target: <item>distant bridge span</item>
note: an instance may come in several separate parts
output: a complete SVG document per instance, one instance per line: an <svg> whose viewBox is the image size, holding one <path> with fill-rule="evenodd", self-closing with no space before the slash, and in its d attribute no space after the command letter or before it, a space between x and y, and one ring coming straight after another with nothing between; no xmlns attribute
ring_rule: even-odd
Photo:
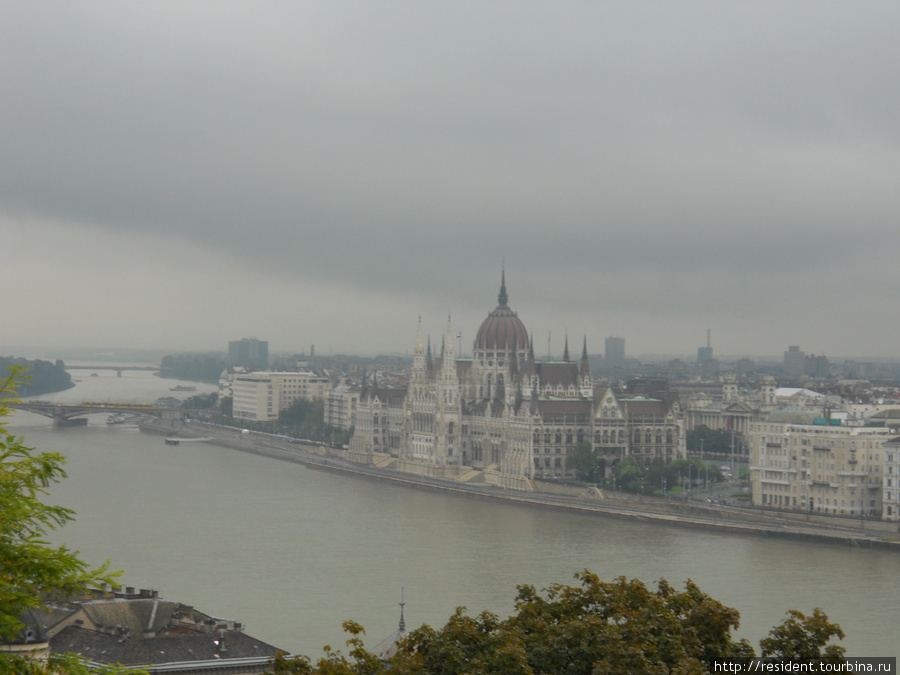
<svg viewBox="0 0 900 675"><path fill-rule="evenodd" d="M121 377L123 371L152 371L156 372L160 371L160 367L154 366L124 365L126 366L105 364L100 364L96 365L65 365L65 370L113 370L117 372L117 376Z"/></svg>
<svg viewBox="0 0 900 675"><path fill-rule="evenodd" d="M179 408L168 408L145 404L88 401L80 404L60 404L36 401L25 401L10 405L12 408L26 411L52 418L57 426L70 426L78 423L72 421L90 414L104 413L115 414L115 413L148 415L167 420L173 420L183 418L186 413L201 412L197 410L187 410Z"/></svg>

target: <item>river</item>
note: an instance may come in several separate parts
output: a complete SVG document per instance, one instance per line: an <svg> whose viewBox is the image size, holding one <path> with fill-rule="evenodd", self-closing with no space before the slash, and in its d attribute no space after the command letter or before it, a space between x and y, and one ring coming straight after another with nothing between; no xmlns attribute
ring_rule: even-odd
<svg viewBox="0 0 900 675"><path fill-rule="evenodd" d="M443 624L459 604L474 614L486 609L506 617L512 611L517 584L573 583L573 574L587 568L607 581L623 575L653 584L662 577L677 586L690 577L708 594L742 613L740 635L755 644L793 608L808 612L819 606L848 633L843 645L855 656L898 656L900 556L891 552L840 545L722 534L650 523L637 523L464 498L318 470L200 442L166 446L160 436L142 434L134 425L105 425L105 416L93 415L87 427L55 428L47 418L16 412L9 427L32 447L65 453L69 477L52 490L52 501L75 509L78 519L52 535L52 540L78 550L91 564L110 559L114 569L123 569L122 584L159 590L163 598L194 605L202 611L243 622L249 634L283 649L318 657L324 644L343 647L342 621L352 619L367 627L367 644L373 645L396 629L402 591L408 628ZM79 372L76 388L41 398L64 402L91 400L152 402L178 383L143 372L125 371L120 379L112 371ZM197 385L199 393L215 390L212 385Z"/></svg>

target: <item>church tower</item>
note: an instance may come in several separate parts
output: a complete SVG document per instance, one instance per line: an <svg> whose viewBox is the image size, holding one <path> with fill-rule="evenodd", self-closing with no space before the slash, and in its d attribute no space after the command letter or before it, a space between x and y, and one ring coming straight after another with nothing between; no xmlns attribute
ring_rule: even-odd
<svg viewBox="0 0 900 675"><path fill-rule="evenodd" d="M514 397L516 389L514 378L519 363L527 361L528 355L528 334L524 325L515 312L509 308L504 269L502 273L497 306L484 321L478 331L473 346L473 356L471 386L467 394L472 401L487 401L496 399L499 392L505 392L506 397Z"/></svg>
<svg viewBox="0 0 900 675"><path fill-rule="evenodd" d="M450 320L448 316L447 332L445 337L441 365L438 377L434 383L436 404L434 424L435 438L434 453L436 464L459 464L461 457L459 439L461 416L460 390L453 344Z"/></svg>
<svg viewBox="0 0 900 675"><path fill-rule="evenodd" d="M734 373L727 373L725 376L723 386L723 400L726 404L738 401L738 385Z"/></svg>

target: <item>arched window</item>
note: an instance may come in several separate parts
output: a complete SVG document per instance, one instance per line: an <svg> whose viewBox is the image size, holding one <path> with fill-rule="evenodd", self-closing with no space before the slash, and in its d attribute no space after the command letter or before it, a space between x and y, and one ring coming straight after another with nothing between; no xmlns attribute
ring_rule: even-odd
<svg viewBox="0 0 900 675"><path fill-rule="evenodd" d="M609 441L609 434L608 430L604 430L602 436L602 442L604 445L608 445Z"/></svg>

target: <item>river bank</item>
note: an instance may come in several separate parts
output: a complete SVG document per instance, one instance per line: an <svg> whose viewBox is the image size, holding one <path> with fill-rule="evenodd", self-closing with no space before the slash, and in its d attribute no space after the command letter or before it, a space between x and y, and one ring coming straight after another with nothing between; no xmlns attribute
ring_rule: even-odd
<svg viewBox="0 0 900 675"><path fill-rule="evenodd" d="M753 508L691 502L673 498L627 496L591 488L578 488L538 482L536 492L509 491L495 486L475 485L399 472L390 469L348 462L343 457L344 451L308 443L291 442L283 438L195 421L173 427L152 418L141 423L141 431L169 436L177 435L186 438L209 437L208 442L241 451L303 464L310 468L401 484L418 489L433 490L468 498L501 501L534 507L640 521L651 521L724 533L789 538L860 547L873 547L900 552L900 538L895 524L879 521L852 521L815 514L768 512Z"/></svg>

